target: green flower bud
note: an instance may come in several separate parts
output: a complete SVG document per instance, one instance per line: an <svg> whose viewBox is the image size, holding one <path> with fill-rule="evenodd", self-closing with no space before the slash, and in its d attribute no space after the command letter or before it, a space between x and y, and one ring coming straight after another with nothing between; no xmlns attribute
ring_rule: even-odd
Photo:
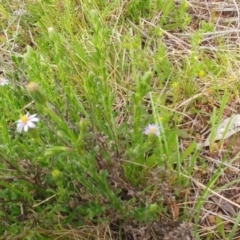
<svg viewBox="0 0 240 240"><path fill-rule="evenodd" d="M53 170L51 174L52 174L52 177L56 179L57 178L59 178L62 174L59 170L55 169L56 170Z"/></svg>
<svg viewBox="0 0 240 240"><path fill-rule="evenodd" d="M73 152L75 150L73 149L68 147L62 146L56 146L58 147L53 147L46 150L44 154L45 157L49 157L54 156L58 154L69 152Z"/></svg>
<svg viewBox="0 0 240 240"><path fill-rule="evenodd" d="M151 204L149 206L149 212L154 213L156 213L158 210L158 205L155 203Z"/></svg>
<svg viewBox="0 0 240 240"><path fill-rule="evenodd" d="M46 99L46 98L41 91L41 90L36 82L30 82L26 87L26 88L28 91L30 95L33 99L35 102L40 104L45 105L47 100Z"/></svg>

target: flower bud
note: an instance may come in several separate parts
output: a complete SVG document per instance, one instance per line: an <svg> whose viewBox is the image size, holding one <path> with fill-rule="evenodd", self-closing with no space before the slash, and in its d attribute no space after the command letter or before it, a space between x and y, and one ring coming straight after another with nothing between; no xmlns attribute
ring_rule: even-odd
<svg viewBox="0 0 240 240"><path fill-rule="evenodd" d="M45 105L47 100L46 99L46 98L41 91L41 90L36 82L30 82L26 87L26 88L28 91L30 95L33 99L35 102L40 104Z"/></svg>
<svg viewBox="0 0 240 240"><path fill-rule="evenodd" d="M154 213L158 211L158 205L155 203L151 204L150 204L149 208L149 212Z"/></svg>
<svg viewBox="0 0 240 240"><path fill-rule="evenodd" d="M58 170L56 169L51 172L53 178L56 179L60 177L62 173Z"/></svg>
<svg viewBox="0 0 240 240"><path fill-rule="evenodd" d="M79 123L79 126L81 133L85 133L87 129L88 124L86 119L81 119Z"/></svg>
<svg viewBox="0 0 240 240"><path fill-rule="evenodd" d="M62 146L55 146L57 147L53 147L46 150L44 154L45 157L50 157L55 156L62 153L70 152L74 151L73 149L68 147Z"/></svg>
<svg viewBox="0 0 240 240"><path fill-rule="evenodd" d="M49 34L53 33L54 32L54 28L52 27L50 27L47 29Z"/></svg>
<svg viewBox="0 0 240 240"><path fill-rule="evenodd" d="M52 27L50 27L46 30L48 31L48 35L51 41L52 40L54 42L59 42L59 35L57 31Z"/></svg>
<svg viewBox="0 0 240 240"><path fill-rule="evenodd" d="M205 74L206 74L204 70L200 70L198 73L198 77L200 78L205 76Z"/></svg>

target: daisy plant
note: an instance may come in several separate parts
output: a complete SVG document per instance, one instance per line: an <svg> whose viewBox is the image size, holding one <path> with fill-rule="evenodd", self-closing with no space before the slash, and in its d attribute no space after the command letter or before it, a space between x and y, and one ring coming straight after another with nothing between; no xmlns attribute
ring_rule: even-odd
<svg viewBox="0 0 240 240"><path fill-rule="evenodd" d="M36 124L39 120L39 117L38 119L37 114L32 114L31 116L29 112L25 113L27 114L21 116L19 120L15 123L17 123L17 132L21 133L22 131L27 132L29 133L31 137L35 139L42 145L43 143L40 137L37 129L36 128Z"/></svg>
<svg viewBox="0 0 240 240"><path fill-rule="evenodd" d="M0 86L4 86L9 84L9 80L3 77L0 77Z"/></svg>
<svg viewBox="0 0 240 240"><path fill-rule="evenodd" d="M28 112L26 115L22 115L18 121L17 122L17 131L21 133L23 131L27 132L29 129L37 127L35 123L39 121L39 118L37 118L37 114L30 115Z"/></svg>
<svg viewBox="0 0 240 240"><path fill-rule="evenodd" d="M159 135L160 137L160 126L157 124L148 124L145 128L143 132L145 135L153 136L154 135L158 137Z"/></svg>

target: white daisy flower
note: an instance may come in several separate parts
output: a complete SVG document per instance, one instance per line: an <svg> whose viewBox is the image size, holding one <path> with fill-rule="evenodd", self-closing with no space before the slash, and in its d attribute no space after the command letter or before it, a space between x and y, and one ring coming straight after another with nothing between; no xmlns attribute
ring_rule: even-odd
<svg viewBox="0 0 240 240"><path fill-rule="evenodd" d="M143 133L146 135L153 135L160 136L160 126L156 124L148 124L144 130Z"/></svg>
<svg viewBox="0 0 240 240"><path fill-rule="evenodd" d="M20 17L26 14L28 12L26 10L22 9L18 9L14 11L13 14Z"/></svg>
<svg viewBox="0 0 240 240"><path fill-rule="evenodd" d="M9 80L3 77L0 77L0 86L8 85L9 84Z"/></svg>
<svg viewBox="0 0 240 240"><path fill-rule="evenodd" d="M25 132L27 132L29 128L35 128L35 122L38 122L39 120L39 118L35 117L38 115L36 114L31 115L28 113L25 115L21 116L19 120L17 122L17 131L21 133L24 129Z"/></svg>

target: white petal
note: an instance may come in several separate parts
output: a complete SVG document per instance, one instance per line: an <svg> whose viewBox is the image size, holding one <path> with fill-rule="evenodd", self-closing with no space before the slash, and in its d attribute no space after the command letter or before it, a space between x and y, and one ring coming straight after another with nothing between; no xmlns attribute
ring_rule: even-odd
<svg viewBox="0 0 240 240"><path fill-rule="evenodd" d="M24 125L24 131L27 132L28 130L28 125Z"/></svg>
<svg viewBox="0 0 240 240"><path fill-rule="evenodd" d="M29 121L34 122L38 122L39 120L40 119L35 117L33 118L29 118Z"/></svg>
<svg viewBox="0 0 240 240"><path fill-rule="evenodd" d="M27 124L28 127L30 128L34 128L35 126L35 124L34 123L29 121Z"/></svg>
<svg viewBox="0 0 240 240"><path fill-rule="evenodd" d="M18 124L17 127L17 132L22 132L23 126L22 124Z"/></svg>

